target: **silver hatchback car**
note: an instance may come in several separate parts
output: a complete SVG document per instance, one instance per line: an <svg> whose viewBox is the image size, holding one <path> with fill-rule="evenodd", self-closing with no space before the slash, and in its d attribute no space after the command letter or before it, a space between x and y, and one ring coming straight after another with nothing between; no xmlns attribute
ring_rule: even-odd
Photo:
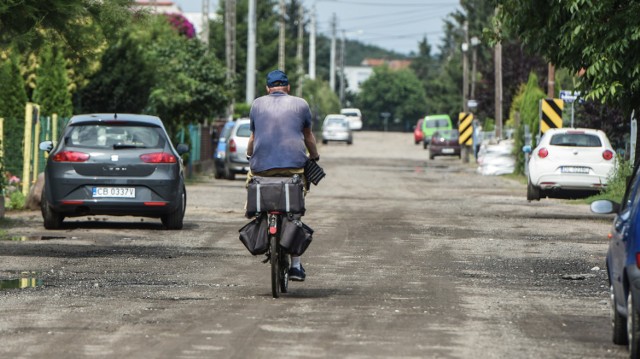
<svg viewBox="0 0 640 359"><path fill-rule="evenodd" d="M250 119L242 118L235 121L235 125L232 128L226 141L226 152L222 170L223 177L229 180L235 180L236 174L246 174L249 170L249 161L246 157L247 147L251 133L250 126Z"/></svg>
<svg viewBox="0 0 640 359"><path fill-rule="evenodd" d="M154 116L123 114L89 114L72 117L65 128L58 144L48 141L40 143L40 149L49 152L45 172L45 181L41 203L41 208L45 229L59 229L65 217L95 215L127 215L160 218L166 229L182 229L186 204L186 192L181 154L188 152L188 145L181 144L174 148L160 119Z"/></svg>
<svg viewBox="0 0 640 359"><path fill-rule="evenodd" d="M322 143L326 144L330 141L336 141L345 142L350 146L353 142L353 136L349 121L345 115L337 114L329 114L324 118L322 129Z"/></svg>

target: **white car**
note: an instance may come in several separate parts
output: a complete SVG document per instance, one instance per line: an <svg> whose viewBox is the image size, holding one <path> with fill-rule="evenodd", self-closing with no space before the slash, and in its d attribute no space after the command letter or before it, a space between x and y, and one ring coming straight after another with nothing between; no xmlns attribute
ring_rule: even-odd
<svg viewBox="0 0 640 359"><path fill-rule="evenodd" d="M322 143L326 144L330 141L338 141L345 142L350 146L353 142L352 130L349 125L349 122L346 116L338 114L330 114L325 117L323 122L322 131Z"/></svg>
<svg viewBox="0 0 640 359"><path fill-rule="evenodd" d="M606 187L609 176L613 173L616 162L615 153L605 133L601 130L578 128L549 129L541 139L537 147L532 151L528 165L528 174L527 201L538 200L542 197L558 195L563 192L576 191L587 191L598 192Z"/></svg>
<svg viewBox="0 0 640 359"><path fill-rule="evenodd" d="M349 120L350 128L353 130L361 130L363 125L362 120L362 116L361 111L357 108L345 108L341 109L341 114L347 117L348 122Z"/></svg>

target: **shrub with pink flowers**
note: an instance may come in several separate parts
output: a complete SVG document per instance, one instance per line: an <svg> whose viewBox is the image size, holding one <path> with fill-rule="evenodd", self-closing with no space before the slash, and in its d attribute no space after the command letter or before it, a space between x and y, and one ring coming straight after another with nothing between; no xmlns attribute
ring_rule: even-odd
<svg viewBox="0 0 640 359"><path fill-rule="evenodd" d="M190 39L194 37L196 34L195 28L194 28L193 24L182 15L177 13L175 14L165 14L166 17L171 25L181 34L185 36Z"/></svg>

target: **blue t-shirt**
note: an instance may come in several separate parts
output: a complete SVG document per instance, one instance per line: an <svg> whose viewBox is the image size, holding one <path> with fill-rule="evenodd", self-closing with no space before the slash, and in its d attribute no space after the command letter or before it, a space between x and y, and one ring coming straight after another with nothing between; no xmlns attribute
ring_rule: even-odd
<svg viewBox="0 0 640 359"><path fill-rule="evenodd" d="M251 171L255 173L272 169L287 168L303 168L307 159L303 128L311 128L311 112L308 104L304 99L281 92L277 92L255 99L250 109L250 128L254 135L253 153L250 160Z"/></svg>

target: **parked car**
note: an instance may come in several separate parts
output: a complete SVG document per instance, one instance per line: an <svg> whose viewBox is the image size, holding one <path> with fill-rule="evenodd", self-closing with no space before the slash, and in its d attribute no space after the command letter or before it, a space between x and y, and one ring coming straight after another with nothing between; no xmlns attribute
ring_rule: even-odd
<svg viewBox="0 0 640 359"><path fill-rule="evenodd" d="M187 197L181 155L188 152L188 145L181 144L174 148L160 119L154 116L127 114L86 114L72 117L63 131L60 142L55 144L51 141L40 142L40 149L49 152L44 174L45 182L41 199L41 208L45 229L59 229L65 217L95 215L127 215L160 218L166 229L182 229Z"/></svg>
<svg viewBox="0 0 640 359"><path fill-rule="evenodd" d="M349 121L349 125L350 129L355 130L361 130L363 126L362 116L361 111L357 108L343 108L340 113L346 116L348 121Z"/></svg>
<svg viewBox="0 0 640 359"><path fill-rule="evenodd" d="M226 139L227 142L224 163L222 170L223 177L229 180L235 180L236 174L246 174L249 170L249 161L246 157L247 147L251 133L250 126L250 120L247 118L243 118L235 121L235 123Z"/></svg>
<svg viewBox="0 0 640 359"><path fill-rule="evenodd" d="M231 131L235 125L235 121L227 121L222 128L219 135L217 144L216 149L214 153L214 176L216 179L220 179L224 177L225 169L225 164L227 144L227 139L230 135Z"/></svg>
<svg viewBox="0 0 640 359"><path fill-rule="evenodd" d="M323 122L322 131L322 143L326 144L330 141L334 141L345 142L350 146L353 142L353 137L352 132L349 121L346 116L338 114L330 114L325 117Z"/></svg>
<svg viewBox="0 0 640 359"><path fill-rule="evenodd" d="M613 343L622 345L628 344L631 358L638 358L640 354L640 189L640 169L636 169L630 180L625 193L620 204L607 200L596 200L591 205L591 209L594 213L603 214L615 213L610 231L608 235L609 245L606 257L606 267L609 281L610 301L610 314Z"/></svg>
<svg viewBox="0 0 640 359"><path fill-rule="evenodd" d="M450 117L445 114L434 115L426 116L422 124L423 136L423 148L427 149L430 140L434 132L441 130L448 130L453 129L452 123Z"/></svg>
<svg viewBox="0 0 640 359"><path fill-rule="evenodd" d="M614 169L616 160L614 151L605 133L601 130L580 128L562 128L547 130L536 147L531 154L528 165L527 201L538 200L547 196L552 197L571 195L571 193L598 192L606 188L608 177Z"/></svg>
<svg viewBox="0 0 640 359"><path fill-rule="evenodd" d="M423 140L424 136L422 129L422 125L423 119L421 118L422 119L418 119L414 128L413 135L414 133L414 140L416 145L420 144Z"/></svg>
<svg viewBox="0 0 640 359"><path fill-rule="evenodd" d="M459 143L459 134L458 130L452 130L441 130L434 132L430 140L428 148L429 150L429 158L433 159L437 156L454 156L461 157L461 146Z"/></svg>

